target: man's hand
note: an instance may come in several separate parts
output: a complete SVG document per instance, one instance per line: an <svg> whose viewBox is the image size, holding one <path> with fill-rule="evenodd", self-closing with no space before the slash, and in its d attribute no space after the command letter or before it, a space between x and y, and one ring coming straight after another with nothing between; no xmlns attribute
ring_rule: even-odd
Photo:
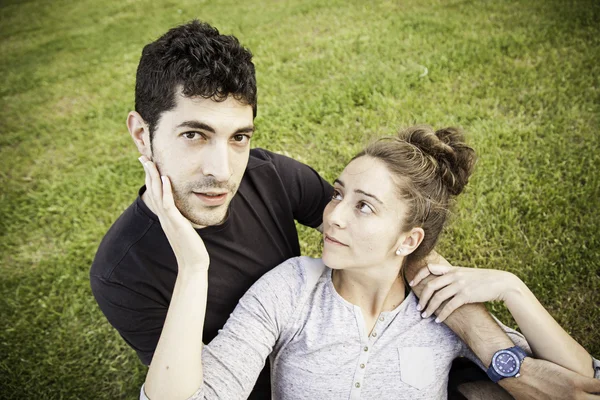
<svg viewBox="0 0 600 400"><path fill-rule="evenodd" d="M600 396L592 394L600 394L600 381L585 377L553 363L547 361L526 357L522 365L520 377L503 379L498 383L518 400L523 399L579 399L600 400ZM485 366L490 365L493 354L498 350L511 347L513 344L501 327L495 322L482 304L467 304L460 307L445 320L445 324L451 328L473 351ZM425 267L425 264L407 265L406 276L409 281L415 278L419 269ZM432 277L428 276L412 288L416 295L420 296L426 284ZM451 265L442 257L435 253L426 260L430 263Z"/></svg>
<svg viewBox="0 0 600 400"><path fill-rule="evenodd" d="M562 400L579 399L600 400L600 380L585 377L555 364L547 361L526 357L523 362L521 368L521 375L517 378L507 378L498 382L503 388L511 393L518 400L525 399L550 399Z"/></svg>

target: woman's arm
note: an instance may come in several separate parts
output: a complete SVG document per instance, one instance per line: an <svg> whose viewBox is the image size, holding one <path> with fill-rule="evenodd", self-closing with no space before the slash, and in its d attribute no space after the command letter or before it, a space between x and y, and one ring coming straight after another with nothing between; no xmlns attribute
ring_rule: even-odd
<svg viewBox="0 0 600 400"><path fill-rule="evenodd" d="M202 337L206 305L207 283L207 270L195 272L180 272L177 278L169 308L163 329L145 381L145 393L151 399L188 399L202 386L203 380L202 355Z"/></svg>
<svg viewBox="0 0 600 400"><path fill-rule="evenodd" d="M146 174L147 199L150 207L157 215L176 257L178 265L178 274L163 329L147 375L144 389L147 396L153 399L187 399L199 389L203 381L202 358L202 338L207 298L207 288L209 257L203 242L190 223L175 206L169 179L165 177L160 177L154 164L143 157L140 158Z"/></svg>
<svg viewBox="0 0 600 400"><path fill-rule="evenodd" d="M594 377L592 358L585 349L566 333L545 309L521 280L511 273L495 270L455 267L430 264L428 268L423 268L411 283L411 286L418 284L422 279L431 274L439 276L427 283L420 297L419 306L425 317L431 316L445 300L450 300L437 313L438 317L436 321L442 322L455 310L464 304L497 300L504 301L530 345L536 357L550 361L585 376Z"/></svg>
<svg viewBox="0 0 600 400"><path fill-rule="evenodd" d="M282 330L286 327L302 297L306 282L304 270L297 259L288 260L259 279L244 295L219 334L206 346L201 345L206 306L209 257L201 239L189 222L174 206L168 178L160 179L153 163L147 162L144 166L147 174L146 184L153 210L158 216L176 256L179 270L163 330L147 376L144 389L145 395L151 399L186 399L195 394L194 398L215 398L244 399L248 397L258 377Z"/></svg>
<svg viewBox="0 0 600 400"><path fill-rule="evenodd" d="M507 273L508 288L504 302L517 323L521 331L532 348L533 354L540 358L550 361L585 376L594 377L594 372L592 362L592 358L589 353L566 332L554 319L541 304L523 281L513 274Z"/></svg>

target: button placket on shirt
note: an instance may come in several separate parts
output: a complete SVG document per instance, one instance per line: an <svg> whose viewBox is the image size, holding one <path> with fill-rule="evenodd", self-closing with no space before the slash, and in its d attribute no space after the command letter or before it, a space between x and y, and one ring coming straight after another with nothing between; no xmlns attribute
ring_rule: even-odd
<svg viewBox="0 0 600 400"><path fill-rule="evenodd" d="M353 400L356 399L360 399L361 390L363 385L365 373L369 358L370 352L369 344L362 342L361 345L360 354L354 376L354 380L350 398Z"/></svg>
<svg viewBox="0 0 600 400"><path fill-rule="evenodd" d="M386 319L384 315L380 315L370 335L365 339L361 334L361 353L359 357L357 368L354 374L355 378L350 398L351 400L360 399L361 389L363 385L366 369L372 346L373 346L378 336L377 332L382 331L385 327Z"/></svg>

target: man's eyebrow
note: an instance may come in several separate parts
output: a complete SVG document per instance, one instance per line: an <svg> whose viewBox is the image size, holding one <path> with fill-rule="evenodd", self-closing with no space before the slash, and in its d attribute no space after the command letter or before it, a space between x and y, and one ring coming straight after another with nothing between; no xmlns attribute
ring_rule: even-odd
<svg viewBox="0 0 600 400"><path fill-rule="evenodd" d="M197 120L189 120L183 122L176 126L179 128L183 127L195 129L209 131L207 132L215 133L215 129L205 123L202 122Z"/></svg>
<svg viewBox="0 0 600 400"><path fill-rule="evenodd" d="M378 202L383 205L383 202L378 198L375 195L371 194L359 189L354 190L355 193L358 193L368 197L372 198ZM335 179L334 181L334 185L336 183L343 187L345 187L344 183L340 180L339 179Z"/></svg>
<svg viewBox="0 0 600 400"><path fill-rule="evenodd" d="M196 120L189 120L181 123L176 127L179 128L183 127L207 131L211 133L216 133L215 129L209 125L203 122ZM243 127L236 130L233 134L250 133L254 132L255 128L253 125Z"/></svg>
<svg viewBox="0 0 600 400"><path fill-rule="evenodd" d="M237 129L233 134L248 133L253 133L255 129L256 128L252 125L250 126L249 126Z"/></svg>

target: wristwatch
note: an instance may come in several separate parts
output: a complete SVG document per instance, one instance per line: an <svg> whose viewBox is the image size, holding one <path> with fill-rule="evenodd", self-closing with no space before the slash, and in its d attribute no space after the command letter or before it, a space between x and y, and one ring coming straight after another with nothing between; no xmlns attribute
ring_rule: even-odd
<svg viewBox="0 0 600 400"><path fill-rule="evenodd" d="M517 346L497 351L494 355L490 366L487 371L489 378L495 383L502 379L510 377L519 377L521 365L524 358L527 357L527 353Z"/></svg>

